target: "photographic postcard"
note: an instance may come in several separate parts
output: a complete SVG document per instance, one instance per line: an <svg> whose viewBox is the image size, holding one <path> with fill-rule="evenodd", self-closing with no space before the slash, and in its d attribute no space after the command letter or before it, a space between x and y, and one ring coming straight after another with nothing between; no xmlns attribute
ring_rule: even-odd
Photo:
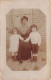
<svg viewBox="0 0 51 80"><path fill-rule="evenodd" d="M38 80L36 79L41 80L48 80L49 78L50 66L49 68L50 64L50 60L51 62L50 57L50 45L49 28L50 30L49 26L50 22L49 24L49 20L50 16L49 18L50 13L48 13L48 11L51 12L48 10L50 6L49 7L49 3L48 0L42 0L44 1L40 0L39 1L37 0L36 1L30 0L31 1L27 0L18 0L20 1L16 0L15 1L13 0L11 1L7 0L9 1L4 0L6 1L1 1L1 16L0 14L1 18L1 60L2 70L2 74L3 80Z"/></svg>

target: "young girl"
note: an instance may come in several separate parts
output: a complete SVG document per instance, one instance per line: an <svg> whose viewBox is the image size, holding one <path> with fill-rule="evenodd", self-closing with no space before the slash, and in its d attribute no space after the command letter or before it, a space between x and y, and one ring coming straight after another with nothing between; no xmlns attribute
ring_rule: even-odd
<svg viewBox="0 0 51 80"><path fill-rule="evenodd" d="M35 61L36 63L37 59L37 58L39 47L41 43L41 36L39 32L37 32L37 26L36 25L32 25L32 31L29 36L25 41L26 42L30 40L31 42L31 47L32 51L33 61Z"/></svg>
<svg viewBox="0 0 51 80"><path fill-rule="evenodd" d="M12 52L12 57L15 57L16 60L16 56L18 55L19 44L19 40L24 40L21 36L17 34L17 28L15 26L13 29L12 35L10 37L10 46L9 51Z"/></svg>

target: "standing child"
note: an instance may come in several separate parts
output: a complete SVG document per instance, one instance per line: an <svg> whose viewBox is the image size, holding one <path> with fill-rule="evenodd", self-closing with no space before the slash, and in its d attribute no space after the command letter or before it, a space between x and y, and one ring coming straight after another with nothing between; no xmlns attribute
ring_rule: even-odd
<svg viewBox="0 0 51 80"><path fill-rule="evenodd" d="M37 26L36 25L32 25L32 31L29 36L25 41L26 42L30 40L31 42L32 55L33 57L32 59L35 63L37 60L37 59L39 47L41 43L41 37L39 32L37 32Z"/></svg>
<svg viewBox="0 0 51 80"><path fill-rule="evenodd" d="M13 29L12 35L10 37L10 46L9 51L12 52L12 57L15 57L16 60L16 56L18 55L19 44L19 40L24 40L21 36L17 34L17 28L15 26Z"/></svg>

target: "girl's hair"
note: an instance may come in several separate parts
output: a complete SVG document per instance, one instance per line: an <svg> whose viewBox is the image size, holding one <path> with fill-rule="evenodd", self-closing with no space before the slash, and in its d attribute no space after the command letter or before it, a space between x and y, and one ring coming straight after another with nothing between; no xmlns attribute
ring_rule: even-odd
<svg viewBox="0 0 51 80"><path fill-rule="evenodd" d="M36 28L37 31L37 25L33 25L35 24L31 25L31 29L34 28Z"/></svg>
<svg viewBox="0 0 51 80"><path fill-rule="evenodd" d="M24 16L21 18L21 22L24 20L22 19L26 19L28 22L28 17Z"/></svg>
<svg viewBox="0 0 51 80"><path fill-rule="evenodd" d="M16 30L17 32L17 28L15 27L13 27L12 32L13 35L13 31Z"/></svg>

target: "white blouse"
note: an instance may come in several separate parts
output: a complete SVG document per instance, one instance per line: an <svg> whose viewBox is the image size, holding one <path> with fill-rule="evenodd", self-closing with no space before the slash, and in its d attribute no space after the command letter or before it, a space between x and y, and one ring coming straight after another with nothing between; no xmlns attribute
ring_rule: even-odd
<svg viewBox="0 0 51 80"><path fill-rule="evenodd" d="M39 47L41 43L41 36L39 32L35 31L36 32L31 32L29 36L26 40L27 41L31 40L31 43L34 44L38 43Z"/></svg>

